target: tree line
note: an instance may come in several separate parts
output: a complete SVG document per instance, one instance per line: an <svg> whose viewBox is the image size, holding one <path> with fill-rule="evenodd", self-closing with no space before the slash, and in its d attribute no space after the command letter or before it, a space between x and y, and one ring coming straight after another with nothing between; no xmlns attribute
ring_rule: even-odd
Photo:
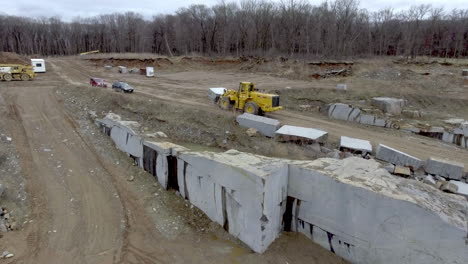
<svg viewBox="0 0 468 264"><path fill-rule="evenodd" d="M192 5L180 9L173 14L158 15L149 20L134 12L106 14L88 18L76 18L69 22L65 22L56 17L46 18L34 18L0 15L0 50L25 54L60 55L71 55L93 50L104 52L148 52L169 55L188 55L195 54L215 56L235 56L248 55L271 56L275 55L341 58L359 56L388 55L400 55L410 57L421 55L445 57L468 57L468 9L456 9L449 11L427 5L414 6L406 10L397 12L389 8L373 12L360 8L357 0L333 0L314 5L305 0L285 0L278 3L265 0L244 0L239 3L222 1L210 7L202 4Z"/></svg>

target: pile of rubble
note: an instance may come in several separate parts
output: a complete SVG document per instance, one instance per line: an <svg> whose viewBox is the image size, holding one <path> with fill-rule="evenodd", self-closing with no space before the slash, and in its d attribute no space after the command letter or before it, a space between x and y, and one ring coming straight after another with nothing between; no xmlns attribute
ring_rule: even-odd
<svg viewBox="0 0 468 264"><path fill-rule="evenodd" d="M14 218L15 217L12 217L7 209L1 206L1 202L0 205L0 238L2 232L6 232L14 230L17 228L17 224ZM2 198L5 191L5 187L0 182L0 203L2 200Z"/></svg>

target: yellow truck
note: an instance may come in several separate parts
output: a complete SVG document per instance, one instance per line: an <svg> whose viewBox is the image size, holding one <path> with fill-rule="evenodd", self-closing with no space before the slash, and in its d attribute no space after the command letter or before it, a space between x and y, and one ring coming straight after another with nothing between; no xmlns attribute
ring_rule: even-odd
<svg viewBox="0 0 468 264"><path fill-rule="evenodd" d="M35 76L35 74L32 66L27 65L13 64L0 64L0 80L8 81L15 80L20 80L27 81L33 79Z"/></svg>
<svg viewBox="0 0 468 264"><path fill-rule="evenodd" d="M250 82L241 82L237 91L235 90L229 90L224 89L214 101L218 103L222 109L228 110L233 108L241 110L248 113L258 115L262 115L267 112L271 112L276 111L282 109L282 106L280 106L279 95L273 94L263 93L258 91L254 83Z"/></svg>

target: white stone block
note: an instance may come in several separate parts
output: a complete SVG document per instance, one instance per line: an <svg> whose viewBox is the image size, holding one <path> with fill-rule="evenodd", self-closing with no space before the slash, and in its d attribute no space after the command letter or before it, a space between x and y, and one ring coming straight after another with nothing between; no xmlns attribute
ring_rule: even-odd
<svg viewBox="0 0 468 264"><path fill-rule="evenodd" d="M327 140L328 134L327 132L321 130L310 128L300 127L296 126L284 125L274 133L277 135L282 136L289 136L301 138L318 142L322 143L323 142Z"/></svg>
<svg viewBox="0 0 468 264"><path fill-rule="evenodd" d="M464 195L468 197L468 184L460 181L450 180L449 182L454 184L459 187L457 193L460 194Z"/></svg>
<svg viewBox="0 0 468 264"><path fill-rule="evenodd" d="M361 151L363 154L368 153L372 153L372 146L370 142L366 140L359 139L347 137L345 136L341 136L340 143L340 148L344 148L352 150Z"/></svg>
<svg viewBox="0 0 468 264"><path fill-rule="evenodd" d="M361 112L359 108L355 108L349 105L340 103L334 103L336 104L329 105L328 114L329 117L335 119L349 121L357 121L359 116Z"/></svg>
<svg viewBox="0 0 468 264"><path fill-rule="evenodd" d="M417 158L385 145L381 144L378 145L376 152L376 158L397 165L404 166L408 166L413 168L413 170L417 170L419 168L423 165L423 161Z"/></svg>
<svg viewBox="0 0 468 264"><path fill-rule="evenodd" d="M464 197L447 194L423 183L390 175L375 161L353 157L344 160L326 159L305 162L293 161L289 168L288 196L295 198L300 202L294 209L293 225L297 230L325 248L353 263L435 263L464 263L468 256L465 240L467 231L466 201Z"/></svg>
<svg viewBox="0 0 468 264"><path fill-rule="evenodd" d="M449 143L453 143L454 139L454 134L453 134L449 132L444 132L442 137L442 141Z"/></svg>
<svg viewBox="0 0 468 264"><path fill-rule="evenodd" d="M460 180L464 174L464 164L456 162L440 159L431 157L431 158L427 160L425 165L424 168L426 172L432 174L455 180Z"/></svg>
<svg viewBox="0 0 468 264"><path fill-rule="evenodd" d="M381 110L386 113L397 115L400 115L405 105L406 101L402 99L393 98L385 97L376 97L372 99L372 104L379 108Z"/></svg>
<svg viewBox="0 0 468 264"><path fill-rule="evenodd" d="M246 113L243 114L238 116L237 117L236 119L240 126L248 128L254 128L256 129L262 134L269 137L274 137L275 135L275 131L279 129L280 123L278 120L250 114Z"/></svg>
<svg viewBox="0 0 468 264"><path fill-rule="evenodd" d="M178 170L182 177L179 181L179 186L184 186L184 191L181 190L182 195L192 203L206 213L209 218L223 226L228 227L228 232L245 243L256 252L263 252L279 235L282 229L282 218L287 191L287 183L288 165L282 161L231 150L224 153L198 152L184 152L179 154Z"/></svg>
<svg viewBox="0 0 468 264"><path fill-rule="evenodd" d="M359 122L362 124L369 125L374 125L375 120L375 116L370 114L361 114Z"/></svg>

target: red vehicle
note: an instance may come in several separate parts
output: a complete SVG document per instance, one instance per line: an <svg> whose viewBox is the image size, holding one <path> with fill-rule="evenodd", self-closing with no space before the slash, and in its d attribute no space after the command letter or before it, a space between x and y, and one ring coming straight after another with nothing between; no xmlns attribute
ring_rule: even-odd
<svg viewBox="0 0 468 264"><path fill-rule="evenodd" d="M94 78L90 78L90 82L91 86L96 87L100 87L107 88L107 84L105 80L101 78L96 78L92 77Z"/></svg>

